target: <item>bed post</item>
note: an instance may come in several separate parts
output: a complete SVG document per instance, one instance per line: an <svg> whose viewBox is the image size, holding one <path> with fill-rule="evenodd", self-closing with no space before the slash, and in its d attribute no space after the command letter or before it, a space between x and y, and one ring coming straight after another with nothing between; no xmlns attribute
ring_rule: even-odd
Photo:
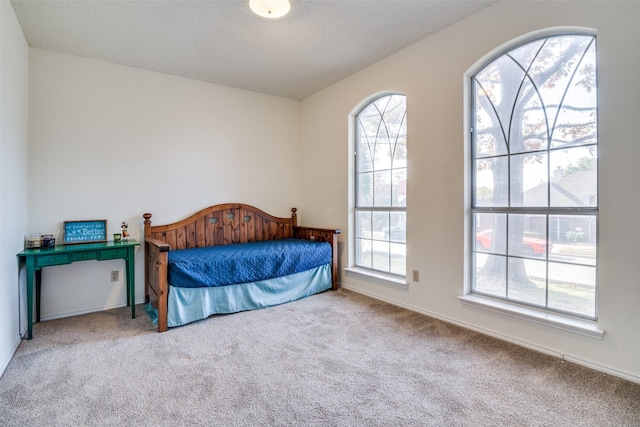
<svg viewBox="0 0 640 427"><path fill-rule="evenodd" d="M341 230L337 230L331 235L332 255L332 290L338 290L338 236L341 232Z"/></svg>
<svg viewBox="0 0 640 427"><path fill-rule="evenodd" d="M293 223L293 227L296 227L297 225L297 207L296 209L295 207L291 209L292 214L291 215Z"/></svg>
<svg viewBox="0 0 640 427"><path fill-rule="evenodd" d="M150 219L153 215L150 213L145 213L144 215L143 213L144 223L144 236L145 238L150 237L151 232L150 231L151 223Z"/></svg>
<svg viewBox="0 0 640 427"><path fill-rule="evenodd" d="M170 248L169 244L154 237L152 230L150 219L152 215L148 213L143 214L145 230L145 303L150 303L157 309L158 315L158 331L163 332L168 329L167 318L168 289L167 276L168 254ZM152 299L150 292L154 294Z"/></svg>
<svg viewBox="0 0 640 427"><path fill-rule="evenodd" d="M150 232L151 223L150 219L153 215L149 213L143 214L144 222L144 235L145 243L144 241L145 255L145 277L144 281L145 287L145 304L149 302L148 285L149 275L148 268L148 264L146 256L149 254L148 244L146 242L146 238L150 237L151 231Z"/></svg>

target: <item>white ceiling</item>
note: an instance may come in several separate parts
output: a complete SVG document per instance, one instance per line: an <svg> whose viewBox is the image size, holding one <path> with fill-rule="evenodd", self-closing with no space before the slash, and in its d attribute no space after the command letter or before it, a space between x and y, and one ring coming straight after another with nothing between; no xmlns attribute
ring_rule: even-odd
<svg viewBox="0 0 640 427"><path fill-rule="evenodd" d="M492 4L496 0L293 0L290 14L278 20L269 20L256 16L250 11L247 0L181 0L163 1L135 0L113 1L84 0L62 1L11 0L29 46L131 66L294 99L302 99L416 41Z"/></svg>

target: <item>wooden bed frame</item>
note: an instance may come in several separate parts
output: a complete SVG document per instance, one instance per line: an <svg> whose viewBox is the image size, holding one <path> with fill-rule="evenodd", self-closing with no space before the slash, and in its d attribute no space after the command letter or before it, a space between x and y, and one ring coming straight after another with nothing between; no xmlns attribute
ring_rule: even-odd
<svg viewBox="0 0 640 427"><path fill-rule="evenodd" d="M168 252L174 250L289 238L296 238L308 240L329 242L332 247L332 290L338 289L337 280L338 253L337 248L337 240L341 230L304 227L297 226L297 208L291 208L291 218L281 218L272 216L255 207L244 204L219 204L204 209L183 220L171 224L151 226L151 213L144 213L145 257L145 302L150 302L158 311L158 332L167 331L167 306L169 286L167 282Z"/></svg>

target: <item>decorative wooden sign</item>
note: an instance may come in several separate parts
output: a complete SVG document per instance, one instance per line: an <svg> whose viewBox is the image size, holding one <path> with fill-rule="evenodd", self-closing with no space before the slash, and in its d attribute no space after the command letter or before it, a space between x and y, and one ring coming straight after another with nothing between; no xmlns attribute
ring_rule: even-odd
<svg viewBox="0 0 640 427"><path fill-rule="evenodd" d="M107 242L107 220L86 220L82 221L64 221L64 229L63 244L69 244L103 242Z"/></svg>

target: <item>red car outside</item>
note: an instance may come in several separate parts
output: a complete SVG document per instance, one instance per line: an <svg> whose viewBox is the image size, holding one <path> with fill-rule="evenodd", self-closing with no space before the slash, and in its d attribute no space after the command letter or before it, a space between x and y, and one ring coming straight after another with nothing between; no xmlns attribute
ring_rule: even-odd
<svg viewBox="0 0 640 427"><path fill-rule="evenodd" d="M550 252L552 250L553 244L544 239L533 237L523 236L523 249L524 255L544 255L547 250L547 245ZM489 229L476 233L476 250L483 250L487 251L491 249L492 239L492 234L493 230Z"/></svg>

